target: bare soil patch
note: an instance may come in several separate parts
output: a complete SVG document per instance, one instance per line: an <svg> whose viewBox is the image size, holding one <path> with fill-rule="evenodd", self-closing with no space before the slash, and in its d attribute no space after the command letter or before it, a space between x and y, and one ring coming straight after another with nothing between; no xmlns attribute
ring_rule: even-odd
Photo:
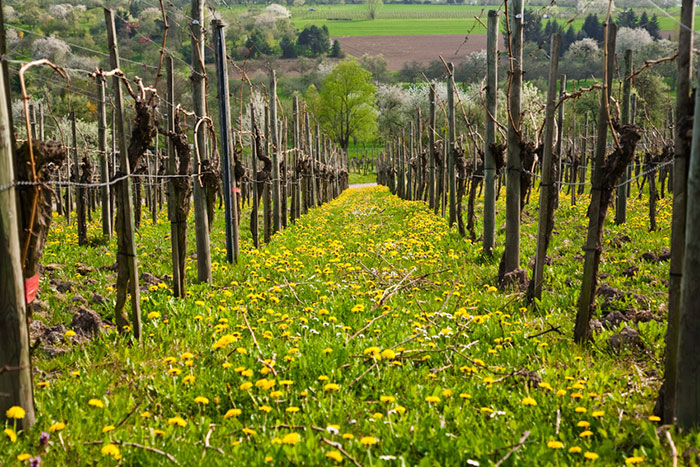
<svg viewBox="0 0 700 467"><path fill-rule="evenodd" d="M427 64L434 60L438 60L441 54L446 61L459 62L472 52L486 49L486 34L471 34L466 42L464 35L446 34L433 35L368 36L348 36L331 38L339 40L342 50L353 56L360 57L364 54L375 55L383 54L388 63L388 70L393 71L398 71L407 63L415 61L423 64Z"/></svg>

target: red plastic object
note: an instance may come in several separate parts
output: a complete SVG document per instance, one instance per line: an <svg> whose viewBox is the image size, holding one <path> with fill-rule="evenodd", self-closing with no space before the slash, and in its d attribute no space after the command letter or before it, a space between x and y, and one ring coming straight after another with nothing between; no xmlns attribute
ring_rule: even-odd
<svg viewBox="0 0 700 467"><path fill-rule="evenodd" d="M24 285L25 289L25 300L26 304L32 303L35 298L38 289L40 274L39 273L29 278L25 279Z"/></svg>

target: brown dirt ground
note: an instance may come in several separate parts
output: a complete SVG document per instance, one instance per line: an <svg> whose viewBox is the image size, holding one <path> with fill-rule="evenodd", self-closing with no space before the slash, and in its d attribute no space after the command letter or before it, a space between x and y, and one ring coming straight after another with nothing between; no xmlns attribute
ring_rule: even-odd
<svg viewBox="0 0 700 467"><path fill-rule="evenodd" d="M472 52L486 49L486 34L472 34L465 43L465 36L450 34L444 35L420 35L333 37L332 40L339 40L342 50L351 55L359 57L366 53L370 55L377 55L382 54L388 62L388 70L393 71L398 71L407 63L414 61L427 64L434 60L438 60L441 54L446 61L460 62L467 55Z"/></svg>

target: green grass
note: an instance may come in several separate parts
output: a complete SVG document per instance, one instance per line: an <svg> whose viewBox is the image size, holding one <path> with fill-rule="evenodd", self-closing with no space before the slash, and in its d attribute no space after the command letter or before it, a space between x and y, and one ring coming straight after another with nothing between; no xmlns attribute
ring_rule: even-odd
<svg viewBox="0 0 700 467"><path fill-rule="evenodd" d="M292 22L298 28L302 28L309 24L326 25L332 36L396 35L464 34L471 29L473 33L486 33L485 29L475 21L474 16L481 14L482 8L467 6L428 5L392 5L383 5L379 10L375 20L369 20L364 5L340 5L316 6L316 12L309 12L308 8L300 9L292 9Z"/></svg>
<svg viewBox="0 0 700 467"><path fill-rule="evenodd" d="M372 183L377 181L376 173L369 173L366 175L362 173L357 173L351 172L349 175L349 184L357 184Z"/></svg>
<svg viewBox="0 0 700 467"><path fill-rule="evenodd" d="M331 442L365 465L395 465L466 465L470 459L489 466L502 458L528 430L527 440L510 458L511 465L571 465L584 462L585 451L600 456L600 465L621 465L632 455L647 459L647 464L670 465L667 443L657 432L657 424L649 421L659 383L665 328L661 309L666 300L667 263L640 262L643 251L657 252L670 241L670 198L659 201L658 232L646 232L646 197L630 202L626 226L607 224L601 273L609 286L646 297L615 302L610 306L622 310L635 309L652 319L637 323L646 350L625 349L617 355L605 341L616 329L603 330L586 349L573 345L571 334L583 263L579 259L586 226L587 195L575 206L562 194L551 246L543 299L537 308L528 307L519 293L494 288L504 231L499 227L497 255L490 259L420 202L401 201L382 187L345 191L338 199L310 212L259 250L254 249L244 219L240 264L226 265L222 217L218 211L212 234L213 285L194 284L196 259L188 255L188 298L174 299L169 290L169 228L164 209L155 225L144 220L137 239L141 270L161 278L143 293L144 342L138 346L112 329L94 340L68 335L35 350L34 361L37 424L14 442L0 432L0 463L13 465L18 454L40 455L46 465L115 465L119 461L101 451L111 442L126 465L170 465L165 452L183 465L323 465L335 457L351 463ZM39 297L45 305L33 318L49 325L70 323L77 294L89 300L95 292L106 297L106 305L88 305L109 319L115 298L113 265L116 241L78 248L75 229L56 217L47 244L43 264L58 263L64 266L44 274ZM537 191L524 211L521 241L524 266L535 251ZM693 433L682 437L673 433L679 453L695 444ZM62 294L51 290L50 280L71 281L74 289ZM76 273L79 261L96 268L83 276ZM505 195L500 194L497 226L502 226ZM39 447L40 431L50 432L49 445ZM97 240L101 229L92 221L89 236ZM611 239L626 234L632 240L616 246ZM633 264L640 268L632 278L621 273ZM191 253L195 234L190 218L188 240ZM89 405L96 398L104 407Z"/></svg>
<svg viewBox="0 0 700 467"><path fill-rule="evenodd" d="M298 29L308 25L327 26L332 36L400 35L461 34L486 34L485 28L474 17L481 17L481 22L485 24L486 12L491 9L478 6L437 4L429 5L386 4L379 9L375 20L369 20L366 8L363 4L336 4L332 5L317 5L291 8L292 22ZM674 30L678 29L679 9L668 10L673 17L658 14L660 28L664 30ZM558 20L562 24L573 24L575 31L579 31L585 18L576 16L570 23L567 16ZM695 29L700 31L700 21L695 21ZM561 14L567 14L567 8L559 8ZM246 7L235 6L232 10L240 9ZM308 11L312 7L317 11Z"/></svg>

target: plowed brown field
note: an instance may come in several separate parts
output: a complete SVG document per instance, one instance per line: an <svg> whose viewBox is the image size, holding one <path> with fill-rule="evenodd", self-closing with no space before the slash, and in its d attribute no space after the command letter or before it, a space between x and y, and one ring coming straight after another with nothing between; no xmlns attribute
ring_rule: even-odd
<svg viewBox="0 0 700 467"><path fill-rule="evenodd" d="M412 35L390 36L363 36L337 37L331 38L339 40L342 50L351 55L359 57L366 53L370 55L377 55L382 54L388 62L388 70L393 71L398 71L407 63L414 61L425 64L438 59L441 54L446 61L460 62L468 54L474 51L486 49L486 34L471 34L466 41L464 35L444 34L442 35Z"/></svg>

